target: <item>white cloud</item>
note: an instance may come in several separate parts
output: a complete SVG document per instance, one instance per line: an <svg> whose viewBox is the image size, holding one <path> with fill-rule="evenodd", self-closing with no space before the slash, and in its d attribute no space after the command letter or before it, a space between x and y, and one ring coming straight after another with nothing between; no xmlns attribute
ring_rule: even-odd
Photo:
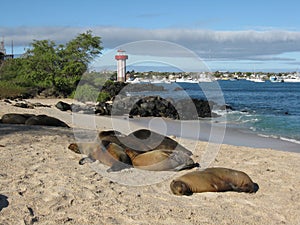
<svg viewBox="0 0 300 225"><path fill-rule="evenodd" d="M34 38L38 40L45 39L53 40L58 43L62 43L66 42L74 37L78 34L90 29L94 34L102 37L103 45L106 48L114 48L118 46L129 42L145 40L157 40L174 42L187 48L193 51L201 57L208 59L230 60L251 59L270 60L278 55L290 52L300 52L300 32L292 31L278 30L256 31L252 30L236 31L218 31L190 29L161 29L149 30L138 28L104 27L17 27L13 28L5 27L0 27L0 36L4 36L8 44L13 39L15 46L28 46ZM285 59L289 61L294 59Z"/></svg>

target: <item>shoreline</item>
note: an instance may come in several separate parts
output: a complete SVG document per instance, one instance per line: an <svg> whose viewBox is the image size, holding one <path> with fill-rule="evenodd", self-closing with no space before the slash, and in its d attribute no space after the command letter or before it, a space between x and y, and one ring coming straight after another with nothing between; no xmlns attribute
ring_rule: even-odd
<svg viewBox="0 0 300 225"><path fill-rule="evenodd" d="M25 101L33 103L39 102L45 104L51 105L51 107L38 107L34 109L27 109L16 107L2 101L0 101L0 117L6 113L29 113L44 114L56 117L67 123L73 130L74 136L80 138L76 133L80 133L82 128L90 131L95 134L100 128L111 129L113 128L125 133L129 133L133 130L142 128L152 129L157 132L164 134L194 141L200 141L218 144L219 145L224 144L243 147L258 148L265 148L284 151L300 153L300 144L290 141L263 135L260 135L245 129L235 128L228 126L224 123L216 123L203 119L196 121L179 121L166 118L156 117L140 117L128 118L128 116L100 116L68 112L62 112L53 106L60 100L70 103L74 103L74 99L40 99L29 99Z"/></svg>

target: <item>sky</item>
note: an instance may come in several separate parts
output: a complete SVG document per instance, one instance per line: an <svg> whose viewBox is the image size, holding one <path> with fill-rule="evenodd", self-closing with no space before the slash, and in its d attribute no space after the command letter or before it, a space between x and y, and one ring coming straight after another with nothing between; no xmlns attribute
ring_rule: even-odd
<svg viewBox="0 0 300 225"><path fill-rule="evenodd" d="M164 62L164 57L170 57L174 59L166 63L173 64L192 56L197 57L211 70L248 71L295 71L300 69L300 25L299 21L300 1L294 0L279 1L263 0L240 1L230 0L211 0L207 1L195 0L159 0L144 1L130 0L87 0L83 1L65 0L1 0L0 35L5 41L7 53L11 52L11 40L14 44L14 53L23 53L25 48L29 47L33 40L52 40L58 43L65 43L79 34L91 29L93 34L101 37L103 49L103 57L108 52L131 45L132 52L128 51L129 56L137 54L142 58L151 55L150 61L157 57L159 62ZM186 67L198 69L196 65L189 64L189 60L185 60ZM97 62L99 64L103 63L100 56ZM161 51L151 51L152 47ZM168 46L161 43L168 42ZM133 43L137 43L134 49ZM190 60L194 63L198 60Z"/></svg>

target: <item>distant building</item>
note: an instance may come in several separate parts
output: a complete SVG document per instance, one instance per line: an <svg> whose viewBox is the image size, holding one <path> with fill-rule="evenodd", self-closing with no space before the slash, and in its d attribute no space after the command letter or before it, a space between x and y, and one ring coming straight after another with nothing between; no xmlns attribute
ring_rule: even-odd
<svg viewBox="0 0 300 225"><path fill-rule="evenodd" d="M117 81L125 82L126 80L126 60L128 59L128 55L126 55L124 50L117 50L118 54L114 56L117 61Z"/></svg>
<svg viewBox="0 0 300 225"><path fill-rule="evenodd" d="M8 58L12 58L14 57L13 52L13 43L12 46L12 54L6 54L6 51L4 43L4 39L2 39L2 41L0 43L0 61L3 61Z"/></svg>

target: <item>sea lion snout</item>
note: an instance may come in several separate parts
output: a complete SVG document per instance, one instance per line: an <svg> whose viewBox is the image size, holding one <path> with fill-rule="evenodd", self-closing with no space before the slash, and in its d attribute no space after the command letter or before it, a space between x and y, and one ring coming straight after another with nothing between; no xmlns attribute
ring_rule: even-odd
<svg viewBox="0 0 300 225"><path fill-rule="evenodd" d="M260 186L256 183L254 183L254 190L253 188L254 192L253 190L254 193L258 191L259 187Z"/></svg>
<svg viewBox="0 0 300 225"><path fill-rule="evenodd" d="M260 186L256 183L252 183L251 187L249 187L248 191L249 189L248 193L256 193L258 191L259 187ZM245 192L247 192L246 190Z"/></svg>

